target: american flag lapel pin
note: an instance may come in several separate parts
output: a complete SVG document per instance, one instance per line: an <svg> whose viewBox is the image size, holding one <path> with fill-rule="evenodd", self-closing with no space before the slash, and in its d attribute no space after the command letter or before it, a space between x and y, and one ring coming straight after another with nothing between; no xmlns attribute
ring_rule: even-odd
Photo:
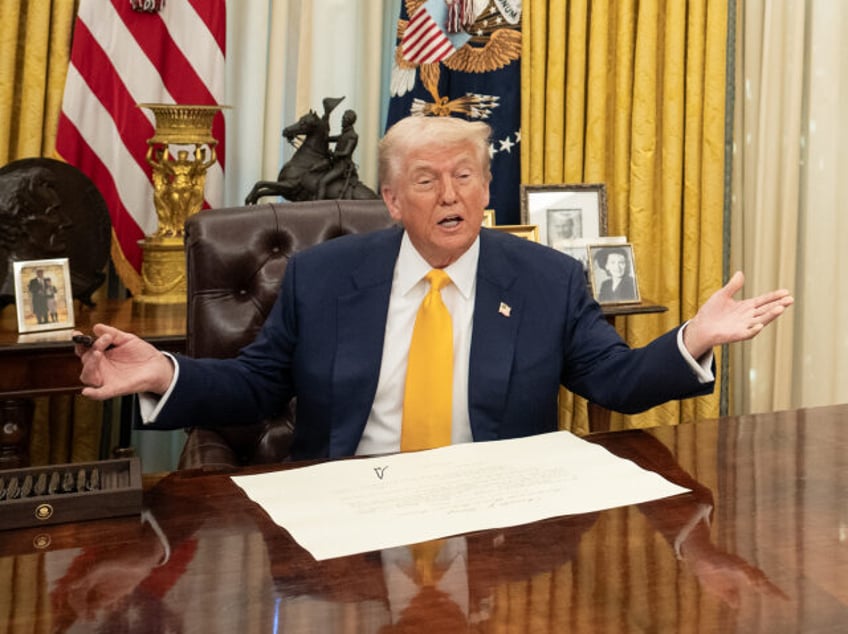
<svg viewBox="0 0 848 634"><path fill-rule="evenodd" d="M500 302L498 310L499 314L503 315L505 317L510 317L511 311L511 307L504 302Z"/></svg>

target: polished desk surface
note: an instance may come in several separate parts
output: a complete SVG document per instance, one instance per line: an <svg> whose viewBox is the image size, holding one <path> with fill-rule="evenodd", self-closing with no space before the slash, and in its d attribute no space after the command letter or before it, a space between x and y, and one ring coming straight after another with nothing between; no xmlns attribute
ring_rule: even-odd
<svg viewBox="0 0 848 634"><path fill-rule="evenodd" d="M317 562L241 493L226 474L188 471L148 478L143 501L167 538L172 552L162 566L164 548L150 524L135 517L0 532L0 571L5 591L0 605L1 631L396 632L746 632L837 632L848 628L848 409L847 405L716 420L645 430L597 434L590 439L673 479L692 476L701 491L653 503L463 535L458 565L445 572L437 587L405 601L406 613L398 610L411 583L387 551ZM694 509L705 508L710 520L691 524ZM679 557L675 554L675 537L686 533Z"/></svg>
<svg viewBox="0 0 848 634"><path fill-rule="evenodd" d="M10 304L0 311L0 397L28 396L77 391L81 388L79 380L80 366L70 342L70 330L18 333L15 306ZM185 349L185 306L135 305L132 299L120 300L102 299L91 309L75 301L75 328L88 333L95 323L102 322L135 334L168 351L181 352Z"/></svg>

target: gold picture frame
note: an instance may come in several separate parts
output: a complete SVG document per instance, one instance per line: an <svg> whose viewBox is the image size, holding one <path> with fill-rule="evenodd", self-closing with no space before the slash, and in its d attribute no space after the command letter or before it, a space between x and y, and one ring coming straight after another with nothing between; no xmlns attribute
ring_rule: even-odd
<svg viewBox="0 0 848 634"><path fill-rule="evenodd" d="M485 209L484 212L482 224L483 227L494 228L496 224L495 209Z"/></svg>
<svg viewBox="0 0 848 634"><path fill-rule="evenodd" d="M535 242L539 242L539 230L538 225L522 224L520 225L497 225L492 227L493 229L514 235L518 237L530 240Z"/></svg>
<svg viewBox="0 0 848 634"><path fill-rule="evenodd" d="M75 323L71 278L68 258L14 261L13 268L18 329L20 333L35 332L73 328Z"/></svg>

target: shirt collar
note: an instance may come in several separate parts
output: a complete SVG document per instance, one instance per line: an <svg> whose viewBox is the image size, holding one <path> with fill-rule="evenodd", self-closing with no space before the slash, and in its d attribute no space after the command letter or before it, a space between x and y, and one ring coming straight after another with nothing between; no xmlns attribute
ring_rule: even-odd
<svg viewBox="0 0 848 634"><path fill-rule="evenodd" d="M395 271L396 283L402 295L406 295L432 268L414 247L406 231L404 231ZM479 255L480 239L478 235L473 243L461 257L444 269L453 283L465 299L469 299L473 293Z"/></svg>

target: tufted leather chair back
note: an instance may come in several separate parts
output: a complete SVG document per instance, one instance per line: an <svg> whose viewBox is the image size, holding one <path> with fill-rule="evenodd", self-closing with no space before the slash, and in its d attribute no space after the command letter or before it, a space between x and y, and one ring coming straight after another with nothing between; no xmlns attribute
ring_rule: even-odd
<svg viewBox="0 0 848 634"><path fill-rule="evenodd" d="M187 352L191 357L231 358L255 338L276 299L289 257L303 249L345 234L366 232L390 226L393 222L382 200L324 200L305 202L269 204L202 211L186 221L187 305ZM179 463L180 468L217 468L282 461L287 457L293 426L293 404L290 413L281 419L246 425L234 420L232 426L209 429L197 427L190 430Z"/></svg>

